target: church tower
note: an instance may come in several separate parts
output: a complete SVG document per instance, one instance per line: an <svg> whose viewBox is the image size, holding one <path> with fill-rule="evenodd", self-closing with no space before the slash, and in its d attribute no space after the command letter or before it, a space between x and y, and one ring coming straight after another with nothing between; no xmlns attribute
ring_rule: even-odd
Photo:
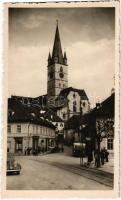
<svg viewBox="0 0 121 200"><path fill-rule="evenodd" d="M57 23L55 35L54 44L52 54L52 56L50 52L49 51L48 62L48 74L47 91L48 97L54 96L54 97L58 96L61 90L68 87L68 78L67 65L67 61L66 52L63 54L62 50L60 37L58 25L58 21Z"/></svg>

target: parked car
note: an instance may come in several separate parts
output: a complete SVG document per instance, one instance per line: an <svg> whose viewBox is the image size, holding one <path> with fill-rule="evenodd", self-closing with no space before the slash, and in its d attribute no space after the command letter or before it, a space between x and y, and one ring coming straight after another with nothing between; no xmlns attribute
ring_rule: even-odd
<svg viewBox="0 0 121 200"><path fill-rule="evenodd" d="M49 146L50 152L51 153L56 153L61 152L61 148L59 147L52 147L50 148Z"/></svg>
<svg viewBox="0 0 121 200"><path fill-rule="evenodd" d="M21 165L18 163L17 162L15 159L13 154L9 153L7 153L7 173L6 171L7 175L10 174L15 174L19 175L21 170Z"/></svg>

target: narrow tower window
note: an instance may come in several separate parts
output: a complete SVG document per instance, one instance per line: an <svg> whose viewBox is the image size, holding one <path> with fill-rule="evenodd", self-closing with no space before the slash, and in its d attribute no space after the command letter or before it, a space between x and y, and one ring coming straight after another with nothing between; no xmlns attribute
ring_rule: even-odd
<svg viewBox="0 0 121 200"><path fill-rule="evenodd" d="M60 72L63 72L63 69L61 65L60 70Z"/></svg>

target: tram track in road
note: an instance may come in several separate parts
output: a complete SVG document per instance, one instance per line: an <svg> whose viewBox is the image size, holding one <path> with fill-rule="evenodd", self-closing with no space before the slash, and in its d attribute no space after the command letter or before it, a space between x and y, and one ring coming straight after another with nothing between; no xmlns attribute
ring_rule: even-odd
<svg viewBox="0 0 121 200"><path fill-rule="evenodd" d="M43 159L40 160L36 158L32 159L34 158L27 158L30 160L34 160L34 161L50 165L58 168L61 169L65 170L72 173L86 178L92 180L109 187L112 188L113 188L113 184L114 180L113 174L112 174L108 172L104 172L100 170L96 169L89 168L87 167L83 167L76 165L69 164L65 163L56 162L52 161L48 161Z"/></svg>

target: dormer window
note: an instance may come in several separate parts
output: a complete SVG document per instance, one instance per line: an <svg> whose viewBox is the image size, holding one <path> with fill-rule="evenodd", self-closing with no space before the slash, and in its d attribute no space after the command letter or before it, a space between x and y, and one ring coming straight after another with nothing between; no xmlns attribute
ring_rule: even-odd
<svg viewBox="0 0 121 200"><path fill-rule="evenodd" d="M76 96L74 92L73 97L74 99Z"/></svg>
<svg viewBox="0 0 121 200"><path fill-rule="evenodd" d="M61 122L60 126L63 127L63 124Z"/></svg>

